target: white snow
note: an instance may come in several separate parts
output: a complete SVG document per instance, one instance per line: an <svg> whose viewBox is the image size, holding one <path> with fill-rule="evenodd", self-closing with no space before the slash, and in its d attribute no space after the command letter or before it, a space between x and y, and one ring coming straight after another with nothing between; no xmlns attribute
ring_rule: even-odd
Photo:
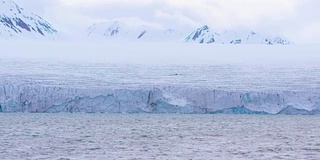
<svg viewBox="0 0 320 160"><path fill-rule="evenodd" d="M63 34L52 26L51 24L36 14L28 10L21 7L12 0L2 0L0 7L0 39L11 40L11 39L20 40L48 40L52 41L57 40L61 41L68 40L73 41L76 39L80 39L85 42L100 41L108 43L111 42L125 43L130 42L145 42L168 43L182 43L189 42L187 43L224 44L269 44L267 45L279 44L283 45L294 44L290 41L278 36L276 37L264 36L249 30L239 30L231 31L227 30L219 33L212 27L205 25L199 28L188 27L182 26L175 28L163 26L160 23L159 26L143 25L132 25L118 21L114 21L94 24L80 35L74 36L68 35L68 33Z"/></svg>

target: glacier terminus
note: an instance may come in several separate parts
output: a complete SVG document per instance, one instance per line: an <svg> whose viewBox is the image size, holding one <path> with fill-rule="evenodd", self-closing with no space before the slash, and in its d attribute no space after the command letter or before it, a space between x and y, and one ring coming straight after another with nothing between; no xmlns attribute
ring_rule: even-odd
<svg viewBox="0 0 320 160"><path fill-rule="evenodd" d="M22 51L24 47L18 47L11 56L2 56L0 66L0 112L44 112L51 113L62 112L103 113L185 113L217 114L221 113L232 114L319 114L320 104L320 67L316 60L320 57L316 54L317 47L311 47L310 54L303 55L304 59L299 56L299 46L289 47L279 46L279 48L256 46L257 50L262 50L269 53L268 57L262 56L249 46L204 46L200 45L194 46L186 44L181 46L177 45L133 44L126 47L111 45L100 48L95 45L88 47L75 45L79 47L52 45L27 51L31 54L25 55ZM70 50L69 58L57 49L53 50L49 48L60 48L60 50ZM161 58L150 55L150 48L154 48L155 54L162 54ZM113 52L104 52L111 48L118 53L119 57L113 56ZM239 50L243 51L246 56L240 57L235 54ZM212 54L212 59L200 59L207 54ZM77 56L80 52L92 53L82 57ZM182 62L172 59L180 54ZM134 56L130 54L133 49L139 51ZM284 57L279 56L277 51L283 51ZM141 60L150 63L140 64ZM180 51L172 53L167 50ZM162 49L167 45L168 49ZM226 53L219 57L220 53ZM128 58L122 59L125 55Z"/></svg>

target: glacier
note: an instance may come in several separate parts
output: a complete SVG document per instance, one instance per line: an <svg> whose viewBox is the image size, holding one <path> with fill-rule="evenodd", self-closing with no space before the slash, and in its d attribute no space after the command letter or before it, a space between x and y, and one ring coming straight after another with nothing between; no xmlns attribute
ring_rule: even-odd
<svg viewBox="0 0 320 160"><path fill-rule="evenodd" d="M320 104L320 82L319 47L305 46L277 47L257 46L253 48L249 46L203 46L181 45L138 44L129 44L125 47L121 45L91 45L51 44L32 44L4 43L7 47L0 54L0 112L45 112L49 113L64 112L105 113L172 113L197 114L319 114ZM140 64L142 59L146 64ZM258 50L262 54L256 54ZM150 51L151 47L155 51ZM237 56L240 50L241 54Z"/></svg>
<svg viewBox="0 0 320 160"><path fill-rule="evenodd" d="M53 113L62 112L103 113L170 113L193 114L223 113L232 114L319 114L320 106L320 97L319 92L299 92L289 91L267 92L249 92L214 90L203 88L196 88L174 87L175 86L129 89L125 88L121 89L102 88L98 89L81 89L34 85L24 85L2 84L0 91L0 107L2 112L28 112L33 113L38 112Z"/></svg>
<svg viewBox="0 0 320 160"><path fill-rule="evenodd" d="M195 114L320 114L320 66L318 62L320 58L318 46L253 46L236 46L232 45L222 46L202 45L134 44L129 43L125 46L113 44L97 44L21 43L9 43L1 43L6 46L0 54L0 111L8 113L13 112L42 113L72 112L91 113L170 113Z"/></svg>

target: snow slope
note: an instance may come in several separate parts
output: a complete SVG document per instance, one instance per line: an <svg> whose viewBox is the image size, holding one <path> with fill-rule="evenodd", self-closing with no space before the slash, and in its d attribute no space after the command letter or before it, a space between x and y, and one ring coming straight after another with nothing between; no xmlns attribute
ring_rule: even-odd
<svg viewBox="0 0 320 160"><path fill-rule="evenodd" d="M58 33L56 29L54 29L52 25L48 22L36 14L22 8L12 0L1 0L0 3L0 39L22 39L26 38L37 39L56 39Z"/></svg>

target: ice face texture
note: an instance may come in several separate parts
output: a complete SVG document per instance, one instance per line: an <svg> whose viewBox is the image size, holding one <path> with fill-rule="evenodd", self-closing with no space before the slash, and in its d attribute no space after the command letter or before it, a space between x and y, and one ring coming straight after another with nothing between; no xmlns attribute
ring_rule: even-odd
<svg viewBox="0 0 320 160"><path fill-rule="evenodd" d="M135 89L76 89L31 85L12 85L8 84L1 87L0 92L0 99L3 112L74 112L97 113L216 113L239 114L319 114L320 98L318 93L285 91L275 92L235 92L214 90L199 88L170 87Z"/></svg>
<svg viewBox="0 0 320 160"><path fill-rule="evenodd" d="M224 113L247 114L318 114L319 104L320 82L319 47L279 46L225 46L198 45L194 46L186 45L155 45L137 44L115 45L91 45L52 45L29 45L7 44L0 54L0 104L3 112L91 112L120 113ZM144 62L147 64L141 64L137 62ZM182 62L187 64L178 64Z"/></svg>
<svg viewBox="0 0 320 160"><path fill-rule="evenodd" d="M171 66L131 65L90 64L73 64L53 62L40 62L23 60L9 61L2 60L1 67L0 103L2 112L73 112L106 113L206 113L251 114L319 114L320 98L318 82L319 67L302 68L296 67L289 68L269 66L256 68L253 66L249 67L238 65L192 66L193 67L175 65Z"/></svg>

